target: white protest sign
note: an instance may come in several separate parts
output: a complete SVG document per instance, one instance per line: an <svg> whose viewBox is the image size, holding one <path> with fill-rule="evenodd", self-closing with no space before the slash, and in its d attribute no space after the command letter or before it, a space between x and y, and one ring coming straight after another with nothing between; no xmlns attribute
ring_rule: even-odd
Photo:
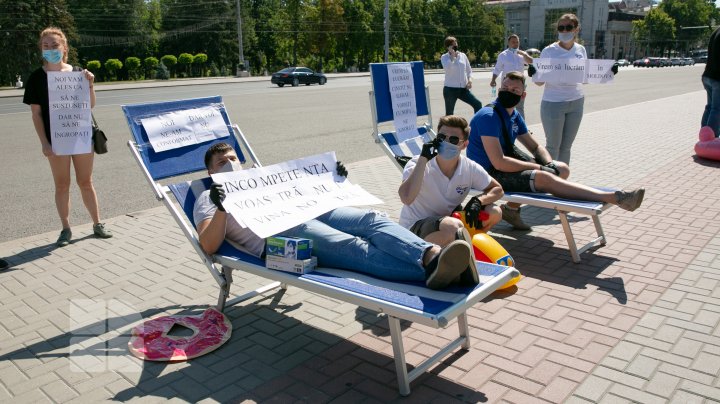
<svg viewBox="0 0 720 404"><path fill-rule="evenodd" d="M341 177L333 175L336 167L336 160L334 152L330 152L273 165L226 173L212 174L213 181L223 184L226 194L223 205L241 226L249 228L259 237L265 238L276 234L305 222L340 206L369 205L383 203L379 199Z"/></svg>
<svg viewBox="0 0 720 404"><path fill-rule="evenodd" d="M580 83L597 84L608 83L614 81L614 75L611 70L615 60L593 59L565 59L543 58L537 58L532 62L537 71L532 78L534 82L541 82L557 84L576 84Z"/></svg>
<svg viewBox="0 0 720 404"><path fill-rule="evenodd" d="M92 134L90 96L89 85L83 72L61 72L47 71L48 81L49 113L50 119L50 132L53 152L57 155L69 155L90 153L92 149Z"/></svg>
<svg viewBox="0 0 720 404"><path fill-rule="evenodd" d="M218 108L211 106L171 112L141 119L141 123L145 129L153 149L156 153L229 136L230 132Z"/></svg>
<svg viewBox="0 0 720 404"><path fill-rule="evenodd" d="M403 141L418 136L417 123L417 110L415 100L415 95L413 75L410 63L396 63L387 65L388 78L396 135L397 141Z"/></svg>

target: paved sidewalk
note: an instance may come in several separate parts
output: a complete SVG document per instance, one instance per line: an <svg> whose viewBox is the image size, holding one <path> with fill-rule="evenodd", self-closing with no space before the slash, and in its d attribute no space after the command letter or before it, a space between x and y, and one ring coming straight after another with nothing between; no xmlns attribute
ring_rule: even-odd
<svg viewBox="0 0 720 404"><path fill-rule="evenodd" d="M74 227L75 242L62 250L53 248L56 232L0 243L0 251L14 266L0 274L0 341L0 402L94 402L102 400L174 401L373 402L506 402L519 403L720 402L720 188L719 163L694 160L692 150L705 97L702 91L585 115L574 149L572 178L595 186L647 187L645 204L633 214L614 207L601 215L609 245L584 254L581 264L572 264L558 218L547 210L528 208L522 211L534 231L517 233L502 223L492 233L513 256L525 277L514 291L495 294L469 311L472 349L452 355L414 382L410 398L398 397L387 322L377 314L296 289L260 297L225 312L234 325L232 339L217 351L184 363L164 364L138 361L126 351L131 326L156 315L202 310L216 301L216 285L164 208L157 208L107 220L116 237L109 240L94 239L90 225ZM381 208L397 219L400 203L396 191L401 175L386 157L349 164L350 178L385 201ZM404 323L408 361L415 364L429 355L426 345L438 346L456 334L454 325L440 330ZM593 222L577 216L571 223L580 241L591 238ZM236 285L253 287L262 281L237 274ZM542 140L542 127L531 127Z"/></svg>

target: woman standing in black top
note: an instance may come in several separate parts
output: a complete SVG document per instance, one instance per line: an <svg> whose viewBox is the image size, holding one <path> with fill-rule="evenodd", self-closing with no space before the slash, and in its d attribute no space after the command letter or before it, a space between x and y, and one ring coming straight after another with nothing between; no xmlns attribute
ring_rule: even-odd
<svg viewBox="0 0 720 404"><path fill-rule="evenodd" d="M84 154L66 155L56 155L51 146L47 71L63 72L80 71L79 67L74 67L66 63L69 49L65 35L59 28L49 27L41 32L39 44L43 59L43 66L34 71L27 80L23 103L30 105L33 123L42 147L42 153L48 159L54 180L55 190L55 203L62 225L62 230L56 244L61 247L69 244L72 236L69 220L70 202L70 185L71 175L70 170L71 162L74 167L77 183L80 189L83 201L94 223L93 230L95 235L101 238L108 238L113 236L100 221L98 202L92 179L94 152ZM89 83L91 109L95 105L94 75L87 70L82 70Z"/></svg>

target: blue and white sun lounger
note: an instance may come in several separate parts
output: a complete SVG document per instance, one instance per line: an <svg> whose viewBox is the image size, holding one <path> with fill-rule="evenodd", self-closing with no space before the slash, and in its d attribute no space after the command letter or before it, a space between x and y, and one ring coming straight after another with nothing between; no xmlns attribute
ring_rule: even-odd
<svg viewBox="0 0 720 404"><path fill-rule="evenodd" d="M429 89L425 84L423 66L422 62L411 62L415 89L424 87L425 91L415 91L418 116L428 115L427 122L418 127L418 136L402 142L397 141L394 130L390 130L380 133L379 128L380 124L394 121L387 71L388 64L384 63L371 64L371 74L372 88L370 92L370 100L373 124L373 138L392 159L398 168L402 169L406 160L421 153L422 144L435 138L435 134L432 128L432 121L429 100ZM563 228L573 262L577 263L581 261L580 254L594 246L606 244L606 239L600 221L599 215L612 205L602 203L571 200L560 198L547 194L539 194L506 192L502 199L508 202L514 202L536 207L552 209L556 210ZM591 216L598 235L582 247L578 248L567 217L568 213Z"/></svg>
<svg viewBox="0 0 720 404"><path fill-rule="evenodd" d="M139 104L123 106L133 138L128 145L159 200L163 202L201 258L219 286L218 309L222 309L275 288L293 286L324 296L357 305L388 316L400 395L410 394L410 382L457 348L469 349L469 330L466 311L519 273L513 268L477 262L482 283L473 288L452 287L442 291L436 291L425 288L424 284L386 281L354 272L330 268L320 268L308 274L300 275L265 268L263 260L241 252L225 242L216 254L208 256L200 247L192 220L192 212L195 198L211 184L202 161L204 152L212 142L188 146L168 152L155 153L149 145L147 135L140 120L156 114L211 105L220 109L228 126L233 128L233 135L219 140L234 144L242 163L260 165L240 129L231 125L220 96L205 98L149 104ZM408 373L402 338L400 320L410 321L437 328L446 327L457 317L459 336ZM273 281L268 285L229 300L233 270L243 271ZM205 177L194 181L184 181L164 186L159 180L186 174L193 174ZM245 161L246 153L252 161Z"/></svg>

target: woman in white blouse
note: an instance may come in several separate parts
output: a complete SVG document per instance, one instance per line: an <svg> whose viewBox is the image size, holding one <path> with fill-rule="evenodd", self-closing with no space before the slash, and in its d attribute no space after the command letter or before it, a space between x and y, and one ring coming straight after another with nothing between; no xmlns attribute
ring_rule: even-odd
<svg viewBox="0 0 720 404"><path fill-rule="evenodd" d="M569 164L572 145L579 129L583 115L584 101L584 95L581 83L567 84L536 82L540 86L545 86L541 104L541 119L546 138L546 148L553 158ZM544 48L539 58L566 59L588 59L585 47L576 42L580 27L577 15L567 13L561 16L557 23L558 41Z"/></svg>
<svg viewBox="0 0 720 404"><path fill-rule="evenodd" d="M445 103L445 115L453 115L456 102L459 99L464 102L469 104L473 109L476 112L483 107L482 102L475 97L470 90L472 87L472 71L470 62L464 53L458 51L458 43L456 37L448 36L444 42L447 52L441 56L441 63L445 72L445 78L443 91L443 95Z"/></svg>

